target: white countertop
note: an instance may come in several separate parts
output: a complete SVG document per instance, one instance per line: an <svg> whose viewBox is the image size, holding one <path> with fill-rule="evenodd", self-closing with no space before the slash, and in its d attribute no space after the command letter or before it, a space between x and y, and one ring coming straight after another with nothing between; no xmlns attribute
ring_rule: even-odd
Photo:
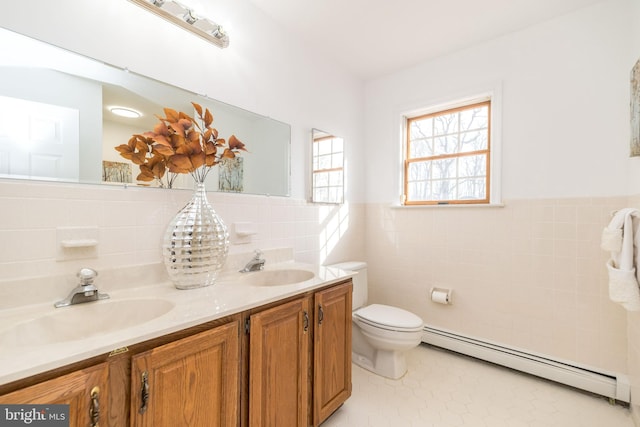
<svg viewBox="0 0 640 427"><path fill-rule="evenodd" d="M265 271L279 269L300 269L312 271L315 275L312 279L290 285L270 286L251 286L238 280L240 273L225 274L220 276L214 285L191 290L178 290L169 282L134 288L115 287L116 291L108 291L110 299L54 309L53 301L0 310L0 385L63 366L118 349L250 309L341 281L356 274L337 269L292 262L283 262L266 266ZM54 334L60 334L60 340L64 339L65 330L51 331L47 338L52 343L31 342L28 336L16 337L14 332L21 326L43 316L55 316L65 310L77 310L77 322L91 322L91 308L101 304L110 304L123 300L136 301L142 304L151 299L162 299L174 305L168 312L144 323L104 333L105 325L93 324L86 336L74 340L58 341ZM73 328L73 323L67 327ZM261 274L257 272L248 274Z"/></svg>

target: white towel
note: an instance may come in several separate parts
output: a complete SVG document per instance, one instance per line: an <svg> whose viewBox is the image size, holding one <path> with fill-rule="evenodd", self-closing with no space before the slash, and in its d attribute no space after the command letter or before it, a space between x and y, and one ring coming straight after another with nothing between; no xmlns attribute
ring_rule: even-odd
<svg viewBox="0 0 640 427"><path fill-rule="evenodd" d="M623 240L623 229L627 216L636 214L638 210L631 208L626 208L613 212L613 216L609 224L603 230L601 238L601 249L612 252L621 252Z"/></svg>
<svg viewBox="0 0 640 427"><path fill-rule="evenodd" d="M611 259L607 264L609 276L609 296L611 300L622 305L627 311L640 311L640 292L636 277L636 269L628 270L619 269L612 266L613 261Z"/></svg>
<svg viewBox="0 0 640 427"><path fill-rule="evenodd" d="M602 232L601 241L601 248L606 251L613 252L620 252L622 247L622 238L623 234L621 229L612 229L605 227Z"/></svg>
<svg viewBox="0 0 640 427"><path fill-rule="evenodd" d="M601 246L611 251L611 257L607 264L609 276L609 295L611 300L621 304L627 311L640 311L640 290L638 286L640 270L638 268L640 260L640 233L638 232L640 221L638 209L626 208L616 212L608 226L603 231ZM618 241L618 235L620 235L620 241Z"/></svg>

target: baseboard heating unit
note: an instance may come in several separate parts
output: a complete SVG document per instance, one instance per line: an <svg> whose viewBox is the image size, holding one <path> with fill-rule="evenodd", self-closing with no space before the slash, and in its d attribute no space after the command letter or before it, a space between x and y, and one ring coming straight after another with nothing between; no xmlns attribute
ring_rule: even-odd
<svg viewBox="0 0 640 427"><path fill-rule="evenodd" d="M557 382L607 397L610 399L628 403L630 399L630 380L625 375L598 371L594 369L558 360L554 360L547 357L462 335L452 332L427 326L425 326L422 342L473 357Z"/></svg>

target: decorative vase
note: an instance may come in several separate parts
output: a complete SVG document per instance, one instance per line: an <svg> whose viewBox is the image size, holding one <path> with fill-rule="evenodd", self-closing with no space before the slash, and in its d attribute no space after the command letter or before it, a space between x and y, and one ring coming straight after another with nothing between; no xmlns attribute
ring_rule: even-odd
<svg viewBox="0 0 640 427"><path fill-rule="evenodd" d="M166 269L174 285L179 289L191 289L208 286L213 284L227 257L229 243L228 239L229 235L226 226L208 202L204 183L197 182L192 199L181 209L170 223L165 233L163 245L163 256Z"/></svg>

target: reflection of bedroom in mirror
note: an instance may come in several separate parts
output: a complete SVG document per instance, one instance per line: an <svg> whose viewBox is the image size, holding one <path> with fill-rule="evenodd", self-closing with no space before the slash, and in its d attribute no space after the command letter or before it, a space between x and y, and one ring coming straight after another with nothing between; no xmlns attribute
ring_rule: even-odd
<svg viewBox="0 0 640 427"><path fill-rule="evenodd" d="M241 161L227 163L207 177L207 188L211 190L287 196L290 190L290 125L276 120L94 60L0 28L0 42L4 48L0 62L0 178L47 180L68 182L140 185L149 183L136 182L140 167L121 157L114 147L127 143L133 134L153 130L165 107L187 112L194 111L191 103L195 102L211 110L214 116L213 126L221 136L235 134L248 148ZM189 175L180 175L172 187L193 189L193 181ZM127 117L114 114L114 107L124 107L133 112Z"/></svg>
<svg viewBox="0 0 640 427"><path fill-rule="evenodd" d="M326 203L339 204L344 202L344 143L343 138L336 136L324 131L312 129L312 202L317 203Z"/></svg>

